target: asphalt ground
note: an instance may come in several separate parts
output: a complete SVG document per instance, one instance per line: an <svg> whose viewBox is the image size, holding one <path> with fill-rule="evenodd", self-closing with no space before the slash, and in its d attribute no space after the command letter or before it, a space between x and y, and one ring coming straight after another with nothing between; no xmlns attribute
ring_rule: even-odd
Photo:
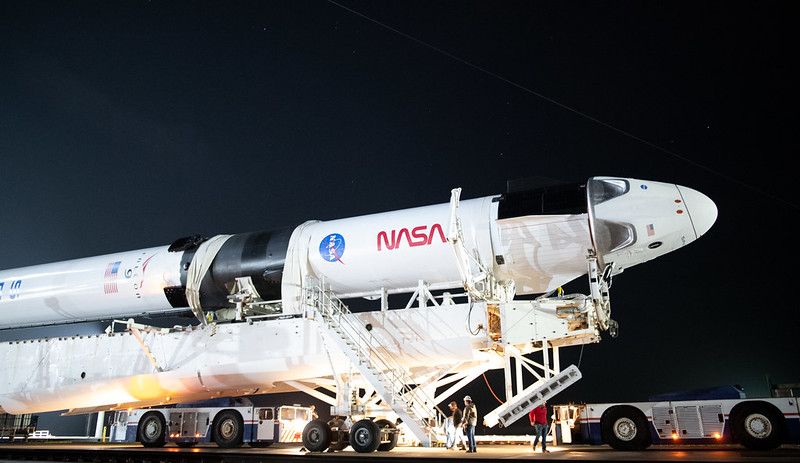
<svg viewBox="0 0 800 463"><path fill-rule="evenodd" d="M477 453L469 454L462 451L440 448L398 447L391 451L360 454L350 450L332 453L304 453L297 444L280 444L267 448L255 448L221 449L214 446L203 446L187 449L168 446L160 449L147 449L132 444L14 444L0 444L0 461L102 462L151 463L158 462L247 463L280 461L287 462L312 462L331 461L335 463L344 463L349 461L401 463L405 461L430 462L453 460L468 460L476 462L495 462L499 460L562 460L585 461L666 461L699 462L722 461L745 462L800 462L800 446L786 446L770 451L760 451L748 450L736 445L668 446L655 446L643 451L617 451L605 446L574 445L550 447L551 453L533 452L528 445L479 445Z"/></svg>

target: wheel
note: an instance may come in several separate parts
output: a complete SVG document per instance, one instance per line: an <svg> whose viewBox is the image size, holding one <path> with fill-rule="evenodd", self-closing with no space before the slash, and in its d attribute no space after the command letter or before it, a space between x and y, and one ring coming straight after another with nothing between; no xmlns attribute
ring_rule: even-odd
<svg viewBox="0 0 800 463"><path fill-rule="evenodd" d="M375 451L380 444L380 429L376 423L368 419L362 419L355 423L350 430L349 437L350 444L353 449L360 453L370 453Z"/></svg>
<svg viewBox="0 0 800 463"><path fill-rule="evenodd" d="M346 429L342 429L345 424L344 420L338 417L332 419L327 423L329 428L331 431L331 439L329 447L329 450L338 451L344 450L349 444L349 434Z"/></svg>
<svg viewBox="0 0 800 463"><path fill-rule="evenodd" d="M375 422L378 427L382 430L389 429L388 436L389 441L380 443L380 444L377 448L378 451L389 451L396 447L399 438L399 434L396 430L396 426L391 421L384 419L380 419Z"/></svg>
<svg viewBox="0 0 800 463"><path fill-rule="evenodd" d="M212 433L212 437L215 443L221 448L229 448L241 446L243 441L244 425L243 420L240 414L233 410L224 410L217 414L214 420Z"/></svg>
<svg viewBox="0 0 800 463"><path fill-rule="evenodd" d="M310 422L306 425L302 433L302 439L303 445L309 452L320 452L324 451L328 448L331 441L331 431L329 427L324 421L318 419Z"/></svg>
<svg viewBox="0 0 800 463"><path fill-rule="evenodd" d="M640 410L633 407L624 406L610 408L603 416L601 420L601 433L603 442L608 444L613 448L619 450L641 450L647 448L651 443L648 422L644 415Z"/></svg>
<svg viewBox="0 0 800 463"><path fill-rule="evenodd" d="M189 448L193 447L198 443L196 442L177 442L176 445L181 448Z"/></svg>
<svg viewBox="0 0 800 463"><path fill-rule="evenodd" d="M747 402L742 404L735 414L732 421L732 428L734 439L744 446L750 449L764 450L777 448L781 443L785 423L782 415L772 407L763 403Z"/></svg>
<svg viewBox="0 0 800 463"><path fill-rule="evenodd" d="M152 411L144 414L139 421L137 429L137 439L145 447L151 448L154 447L163 447L166 442L166 423L163 416L160 412Z"/></svg>

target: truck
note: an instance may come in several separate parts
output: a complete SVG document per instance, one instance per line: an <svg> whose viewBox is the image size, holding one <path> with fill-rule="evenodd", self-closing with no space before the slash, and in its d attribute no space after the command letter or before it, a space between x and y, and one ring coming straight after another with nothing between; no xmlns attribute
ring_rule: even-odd
<svg viewBox="0 0 800 463"><path fill-rule="evenodd" d="M782 444L800 444L800 409L797 398L791 397L765 398L746 398L742 392L737 398L728 395L710 394L718 398L701 398L678 394L660 397L646 402L616 403L594 403L559 405L553 407L553 438L558 443L607 444L617 450L642 450L653 444L740 444L747 448L763 450L776 448Z"/></svg>
<svg viewBox="0 0 800 463"><path fill-rule="evenodd" d="M213 443L222 448L240 447L245 444L255 447L265 447L277 442L300 442L303 429L313 418L313 408L299 405L286 405L275 407L247 406L208 406L202 407L188 406L178 407L134 409L115 412L110 429L110 442L139 442L145 447L161 447L171 442L180 447L192 447L200 443Z"/></svg>

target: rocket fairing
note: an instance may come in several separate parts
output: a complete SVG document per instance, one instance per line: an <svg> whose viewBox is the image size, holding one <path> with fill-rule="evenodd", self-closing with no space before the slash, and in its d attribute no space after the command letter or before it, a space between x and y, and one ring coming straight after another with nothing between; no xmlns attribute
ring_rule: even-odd
<svg viewBox="0 0 800 463"><path fill-rule="evenodd" d="M210 241L197 237L183 238L164 246L0 271L0 329L157 314L188 310L187 287L194 274L200 306L206 310L232 307L228 299L239 279L246 279L261 300L282 300L283 312L292 312L300 286L307 275L322 278L343 298L414 291L421 279L433 290L462 287L462 277L449 239L451 204L435 205L335 220L306 222L298 227L214 237ZM517 294L545 293L585 274L587 253L593 252L606 263L613 263L615 273L686 245L707 232L716 220L717 210L710 198L695 190L673 184L612 177L592 177L586 183L522 191L461 201L458 210L465 247L499 280L513 280Z"/></svg>

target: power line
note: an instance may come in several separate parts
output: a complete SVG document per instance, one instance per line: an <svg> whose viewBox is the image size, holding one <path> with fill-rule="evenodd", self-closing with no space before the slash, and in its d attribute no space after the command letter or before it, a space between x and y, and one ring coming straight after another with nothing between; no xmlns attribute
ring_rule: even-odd
<svg viewBox="0 0 800 463"><path fill-rule="evenodd" d="M482 67L408 34L339 3L333 0L326 0L331 4L369 21L379 26L452 59L480 72L500 80L505 83L581 117L611 130L619 134L639 142L649 147L732 182L772 199L779 201L795 209L800 209L800 206L786 200L736 178L715 170L666 148L642 138L632 133L608 123L524 86Z"/></svg>

